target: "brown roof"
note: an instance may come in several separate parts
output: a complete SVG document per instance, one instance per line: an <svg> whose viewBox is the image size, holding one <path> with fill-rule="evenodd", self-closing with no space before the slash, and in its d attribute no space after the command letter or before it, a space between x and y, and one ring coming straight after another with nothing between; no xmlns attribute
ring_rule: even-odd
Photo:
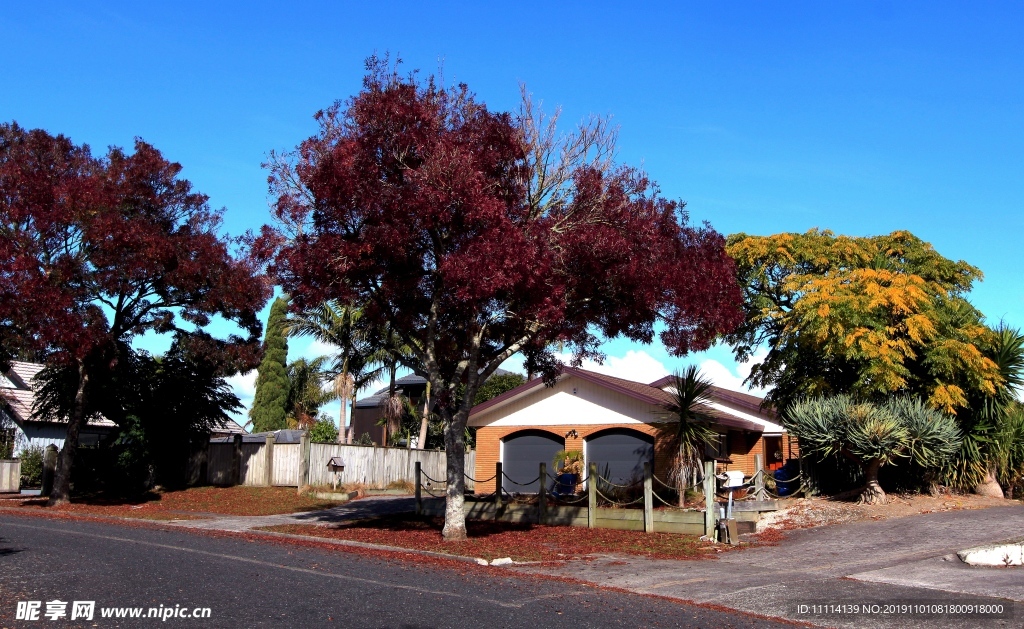
<svg viewBox="0 0 1024 629"><path fill-rule="evenodd" d="M675 401L675 397L654 384L669 380L663 379L651 384L645 384L577 368L563 367L562 373L570 375L599 384L607 388L641 401L660 406L671 404ZM530 390L543 383L542 378L536 378L474 407L470 412L471 417ZM735 428L747 430L762 431L762 426L748 420L727 415L715 409L705 408L704 412L713 418L716 423ZM715 398L724 397L720 392L727 394L733 392L715 387ZM756 396L744 396L757 400ZM753 408L759 409L759 405Z"/></svg>
<svg viewBox="0 0 1024 629"><path fill-rule="evenodd" d="M773 413L771 408L765 404L764 398L754 395L712 385L711 389L717 399L733 403L755 411ZM663 387L673 383L674 376L670 375L651 383L650 386L661 389Z"/></svg>
<svg viewBox="0 0 1024 629"><path fill-rule="evenodd" d="M32 408L35 400L33 378L44 368L43 364L20 361L12 361L10 369L4 374L6 381L0 381L0 398L7 402L8 407L13 411L15 419L21 422L28 421L36 421L60 423L58 419L52 419L37 420L32 418ZM89 419L88 425L93 426L115 427L115 423L104 417Z"/></svg>

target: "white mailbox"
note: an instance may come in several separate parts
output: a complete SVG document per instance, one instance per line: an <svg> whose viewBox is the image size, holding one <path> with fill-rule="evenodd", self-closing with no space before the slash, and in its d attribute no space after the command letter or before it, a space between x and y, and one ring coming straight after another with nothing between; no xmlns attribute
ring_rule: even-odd
<svg viewBox="0 0 1024 629"><path fill-rule="evenodd" d="M726 471L725 474L726 478L724 482L724 488L737 488L743 486L744 482L744 475L742 471Z"/></svg>

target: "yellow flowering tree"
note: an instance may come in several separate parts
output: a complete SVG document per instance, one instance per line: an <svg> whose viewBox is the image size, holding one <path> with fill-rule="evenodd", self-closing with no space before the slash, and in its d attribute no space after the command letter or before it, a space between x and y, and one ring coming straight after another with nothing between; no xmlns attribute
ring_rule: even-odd
<svg viewBox="0 0 1024 629"><path fill-rule="evenodd" d="M997 365L990 357L995 334L965 297L974 282L982 277L980 270L962 261L952 261L942 256L930 245L906 231L871 237L838 236L827 230L812 230L805 233L785 233L768 236L732 235L726 249L736 262L741 285L745 293L745 323L727 337L739 360L749 358L761 347L769 353L751 369L750 383L772 388L769 398L780 410L805 397L847 393L860 399L880 401L899 393L923 397L936 409L955 415L971 407L976 399L995 395L1003 382Z"/></svg>

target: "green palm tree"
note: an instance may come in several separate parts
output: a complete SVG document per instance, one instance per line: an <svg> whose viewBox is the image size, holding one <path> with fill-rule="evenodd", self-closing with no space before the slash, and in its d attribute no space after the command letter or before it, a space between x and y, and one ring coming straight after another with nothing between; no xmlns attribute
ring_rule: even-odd
<svg viewBox="0 0 1024 629"><path fill-rule="evenodd" d="M338 348L329 371L334 374L334 393L342 401L339 436L339 441L352 442L351 427L346 432L345 427L346 406L351 402L353 411L356 393L379 377L380 371L370 360L371 350L368 340L368 332L362 322L362 310L353 304L346 305L336 301L326 301L289 319L286 330L290 336L309 336L325 344Z"/></svg>
<svg viewBox="0 0 1024 629"><path fill-rule="evenodd" d="M398 393L396 389L396 376L399 365L408 360L412 354L412 350L396 332L389 327L385 327L379 334L371 335L372 351L367 358L368 363L389 375L389 383L388 394L380 403L381 417L385 427L385 443L399 431L401 419L407 410L408 400Z"/></svg>
<svg viewBox="0 0 1024 629"><path fill-rule="evenodd" d="M287 404L290 420L300 428L307 429L315 423L320 407L338 398L337 391L324 388L324 384L332 379L330 372L325 368L328 358L321 356L310 360L300 358L289 363L287 370L291 386Z"/></svg>
<svg viewBox="0 0 1024 629"><path fill-rule="evenodd" d="M666 410L672 414L677 421L676 438L678 442L678 456L676 470L676 478L680 506L684 506L687 481L694 469L699 468L704 460L706 447L716 445L720 436L707 426L712 420L710 405L713 384L692 364L683 372L674 372L672 382L672 401L665 405Z"/></svg>

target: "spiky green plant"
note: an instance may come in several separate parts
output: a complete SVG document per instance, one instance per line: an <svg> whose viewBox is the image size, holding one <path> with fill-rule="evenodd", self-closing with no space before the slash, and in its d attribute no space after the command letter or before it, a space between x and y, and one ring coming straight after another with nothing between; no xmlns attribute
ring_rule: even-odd
<svg viewBox="0 0 1024 629"><path fill-rule="evenodd" d="M709 405L711 398L712 384L709 379L702 375L697 367L691 365L684 371L674 373L672 381L672 400L664 408L673 415L676 422L676 437L678 445L678 455L676 469L676 479L680 505L684 503L687 480L694 469L701 465L706 447L717 443L719 435L708 427L711 420L711 409Z"/></svg>
<svg viewBox="0 0 1024 629"><path fill-rule="evenodd" d="M993 332L992 346L987 354L998 367L1001 378L1000 385L995 393L974 401L971 409L960 417L964 438L959 450L946 466L943 474L945 483L959 490L971 490L990 495L1001 495L1003 479L1006 453L1012 449L1013 428L1006 425L1017 403L1017 395L1024 386L1024 334L1018 329L1001 323Z"/></svg>
<svg viewBox="0 0 1024 629"><path fill-rule="evenodd" d="M919 400L907 398L897 398L884 405L856 401L846 395L806 400L793 404L783 416L783 424L799 441L802 453L820 459L842 456L858 464L865 475L865 485L861 492L861 501L868 504L885 503L887 497L878 482L878 474L881 467L908 460L925 468L938 468L959 448L961 436L954 419L929 407Z"/></svg>

